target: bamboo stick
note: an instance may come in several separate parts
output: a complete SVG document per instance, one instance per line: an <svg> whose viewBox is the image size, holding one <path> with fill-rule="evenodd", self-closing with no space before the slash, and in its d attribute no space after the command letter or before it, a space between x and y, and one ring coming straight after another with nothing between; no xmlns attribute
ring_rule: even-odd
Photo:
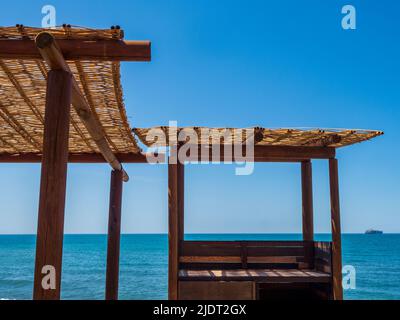
<svg viewBox="0 0 400 320"><path fill-rule="evenodd" d="M122 167L122 165L116 157L110 147L105 136L105 133L101 123L93 113L82 93L75 78L73 76L72 83L72 104L81 120L105 159L114 170L123 170L123 179L126 183L129 179L129 177ZM35 41L38 49L42 57L47 63L52 70L63 70L72 73L59 48L53 36L47 32L42 32L37 35Z"/></svg>

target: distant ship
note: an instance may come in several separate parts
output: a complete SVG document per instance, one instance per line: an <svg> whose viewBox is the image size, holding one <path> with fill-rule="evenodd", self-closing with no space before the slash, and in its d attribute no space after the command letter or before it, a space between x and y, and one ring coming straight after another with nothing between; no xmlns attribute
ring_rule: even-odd
<svg viewBox="0 0 400 320"><path fill-rule="evenodd" d="M383 231L371 229L370 229L366 231L365 234L383 234Z"/></svg>

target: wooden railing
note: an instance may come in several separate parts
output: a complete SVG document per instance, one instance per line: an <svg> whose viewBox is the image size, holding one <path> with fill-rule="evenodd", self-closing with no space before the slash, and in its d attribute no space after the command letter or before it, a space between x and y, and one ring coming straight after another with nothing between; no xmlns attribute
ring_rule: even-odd
<svg viewBox="0 0 400 320"><path fill-rule="evenodd" d="M331 244L327 243L307 241L183 241L180 245L180 258L179 260L181 269L208 269L212 268L225 269L234 269L239 268L243 269L258 268L280 268L287 269L291 268L302 269L312 269L316 268L321 271L330 272L331 250Z"/></svg>
<svg viewBox="0 0 400 320"><path fill-rule="evenodd" d="M325 272L328 273L332 273L332 243L330 242L314 242L314 266L317 271Z"/></svg>

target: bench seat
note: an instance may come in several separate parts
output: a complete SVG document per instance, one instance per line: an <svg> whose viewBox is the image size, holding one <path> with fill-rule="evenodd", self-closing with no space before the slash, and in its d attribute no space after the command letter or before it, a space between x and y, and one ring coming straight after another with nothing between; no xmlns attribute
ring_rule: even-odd
<svg viewBox="0 0 400 320"><path fill-rule="evenodd" d="M186 270L184 269L179 271L179 280L182 281L251 281L263 283L284 283L288 282L293 283L329 283L331 280L331 275L328 273L312 270L284 269L244 269L222 270Z"/></svg>

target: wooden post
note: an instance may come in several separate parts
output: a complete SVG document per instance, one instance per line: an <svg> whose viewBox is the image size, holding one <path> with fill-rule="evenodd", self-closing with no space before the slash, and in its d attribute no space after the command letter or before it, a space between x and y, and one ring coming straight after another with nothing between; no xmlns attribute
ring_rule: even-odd
<svg viewBox="0 0 400 320"><path fill-rule="evenodd" d="M108 232L107 262L106 279L106 295L105 293L106 300L118 300L119 269L120 245L121 216L123 181L123 171L119 170L113 170L111 174L110 197L109 213Z"/></svg>
<svg viewBox="0 0 400 320"><path fill-rule="evenodd" d="M46 101L41 179L40 192L37 237L33 298L37 300L60 300L63 238L66 183L68 154L68 146L72 81L72 75L64 71L50 71L48 75Z"/></svg>
<svg viewBox="0 0 400 320"><path fill-rule="evenodd" d="M312 166L311 161L304 161L301 163L302 191L302 221L303 241L314 241L313 211L313 199L312 176Z"/></svg>
<svg viewBox="0 0 400 320"><path fill-rule="evenodd" d="M168 296L170 300L178 300L178 289L179 255L178 249L179 245L179 229L178 186L178 164L168 164L168 186L169 220L169 232L168 236L169 242L169 257L168 280Z"/></svg>
<svg viewBox="0 0 400 320"><path fill-rule="evenodd" d="M185 187L184 180L184 168L185 170L184 164L183 164L178 161L178 222L179 230L178 235L179 233L179 243L180 243L185 240L184 239L184 232L185 234L184 225L184 185Z"/></svg>
<svg viewBox="0 0 400 320"><path fill-rule="evenodd" d="M342 264L341 241L340 209L339 196L338 168L337 159L329 159L330 188L331 208L332 241L332 259L333 291L334 300L343 300L342 275Z"/></svg>

